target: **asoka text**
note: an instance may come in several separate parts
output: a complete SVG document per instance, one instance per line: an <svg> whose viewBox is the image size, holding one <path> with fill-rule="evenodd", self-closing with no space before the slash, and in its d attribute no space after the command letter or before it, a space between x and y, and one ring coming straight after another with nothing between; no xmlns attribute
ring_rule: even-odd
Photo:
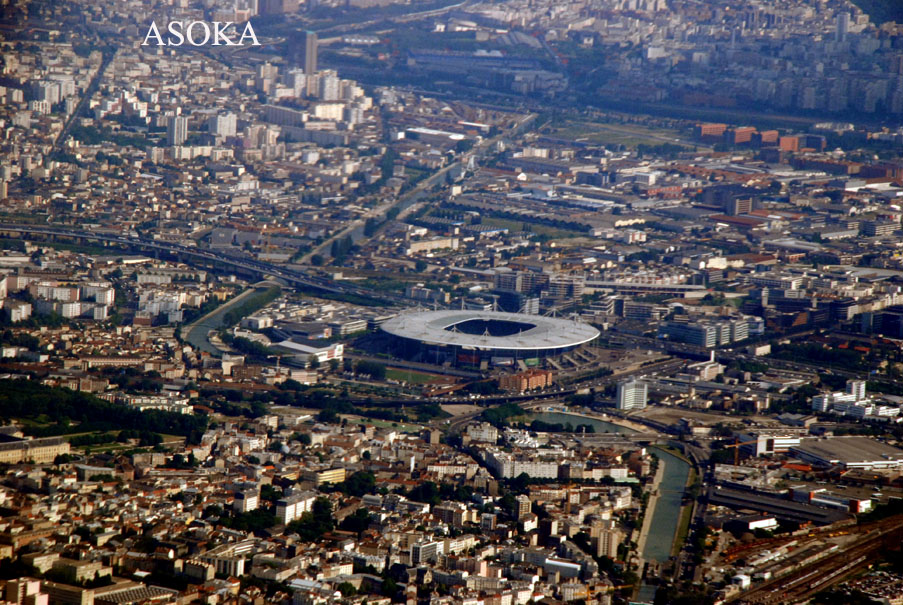
<svg viewBox="0 0 903 605"><path fill-rule="evenodd" d="M152 21L141 46L155 45L160 46L181 46L186 43L195 46L211 45L216 46L242 46L246 44L253 46L261 46L250 22L246 23L240 37L236 39L237 31L229 32L235 24L231 22L215 22L194 21L187 24L179 21L169 22L162 36L156 23Z"/></svg>

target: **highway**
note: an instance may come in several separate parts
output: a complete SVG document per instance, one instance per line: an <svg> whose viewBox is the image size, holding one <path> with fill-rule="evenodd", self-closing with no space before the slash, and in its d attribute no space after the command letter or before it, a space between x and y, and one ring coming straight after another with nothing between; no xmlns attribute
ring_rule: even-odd
<svg viewBox="0 0 903 605"><path fill-rule="evenodd" d="M98 69L75 108L73 112L69 115L63 128L58 134L53 143L53 151L59 150L76 119L80 117L85 106L99 87L101 81L109 65L115 57L116 53L108 53L104 52L102 56L102 61Z"/></svg>
<svg viewBox="0 0 903 605"><path fill-rule="evenodd" d="M458 377L473 380L479 379L483 377L480 372L463 370L452 367L437 366L429 364L398 359L388 359L380 357L351 353L346 349L345 356L349 358L382 364L396 369Z"/></svg>
<svg viewBox="0 0 903 605"><path fill-rule="evenodd" d="M716 349L706 348L695 345L629 334L614 333L609 337L612 345L622 345L626 348L631 347L635 348L642 347L665 352L677 356L700 359L707 358L714 350L718 363L727 364L734 360L764 363L773 368L808 373L822 373L829 371L837 375L850 379L868 379L867 373L848 370L841 368L794 360L785 360L770 356L764 357L752 355L745 352L748 343L742 341L729 348L720 348ZM800 333L787 334L785 338L792 340L804 338L814 333L811 329Z"/></svg>
<svg viewBox="0 0 903 605"><path fill-rule="evenodd" d="M443 404L466 403L488 407L492 405L506 403L519 403L523 409L532 409L555 403L559 404L567 397L576 393L583 388L590 388L601 394L602 385L616 379L622 380L630 377L646 375L664 371L669 372L675 370L676 365L683 365L683 360L666 360L652 365L630 371L613 374L596 380L590 384L572 385L566 388L529 394L519 394L485 397L474 399L456 399L436 398L434 403ZM448 426L450 433L458 432L466 423L471 421L484 410L480 410L473 413L455 417ZM625 419L632 420L649 426L656 431L655 435L661 437L663 427L647 419L640 417L635 418L625 415ZM612 409L611 414L616 418L621 415Z"/></svg>
<svg viewBox="0 0 903 605"><path fill-rule="evenodd" d="M367 289L351 284L347 284L285 268L243 256L235 256L217 251L178 244L110 234L102 234L63 227L0 223L0 233L16 236L33 235L65 237L105 242L131 247L190 257L213 263L218 263L265 277L275 277L293 286L336 294L351 295L375 300L386 303L407 303L403 298L389 294L377 294Z"/></svg>
<svg viewBox="0 0 903 605"><path fill-rule="evenodd" d="M397 23L404 23L441 15L452 10L464 7L468 2L465 0L454 4L439 8L387 17L372 19L367 21L342 24L332 26L317 30L318 35L330 32L346 33L354 31L358 31L376 25L388 22Z"/></svg>

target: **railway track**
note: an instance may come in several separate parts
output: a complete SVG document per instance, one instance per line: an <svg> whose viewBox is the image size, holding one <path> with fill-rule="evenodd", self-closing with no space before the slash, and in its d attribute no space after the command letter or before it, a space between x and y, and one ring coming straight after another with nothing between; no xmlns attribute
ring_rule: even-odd
<svg viewBox="0 0 903 605"><path fill-rule="evenodd" d="M760 586L734 597L731 601L739 605L780 605L803 602L816 593L840 582L861 569L874 559L873 555L884 546L894 542L898 545L903 533L903 518L893 517L877 524L857 542L844 550L813 562L790 574L771 580Z"/></svg>

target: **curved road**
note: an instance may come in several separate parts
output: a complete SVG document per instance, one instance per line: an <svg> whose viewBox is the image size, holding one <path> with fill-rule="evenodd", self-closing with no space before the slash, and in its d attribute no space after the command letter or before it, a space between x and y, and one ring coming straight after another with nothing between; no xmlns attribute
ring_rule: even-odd
<svg viewBox="0 0 903 605"><path fill-rule="evenodd" d="M257 274L265 278L273 276L297 287L315 289L331 293L357 296L390 303L404 302L403 298L384 293L378 294L364 288L350 284L339 283L327 278L322 278L242 256L234 256L212 250L138 238L82 231L66 227L45 226L21 224L0 224L0 232L14 236L33 235L68 237L112 243L128 247L133 247L193 257L209 262L219 263L239 269Z"/></svg>

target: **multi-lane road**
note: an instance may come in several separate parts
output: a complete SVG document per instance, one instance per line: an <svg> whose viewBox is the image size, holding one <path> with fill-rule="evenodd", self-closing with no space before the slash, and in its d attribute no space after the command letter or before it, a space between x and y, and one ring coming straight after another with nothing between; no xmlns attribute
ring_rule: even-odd
<svg viewBox="0 0 903 605"><path fill-rule="evenodd" d="M115 57L116 52L104 52L102 55L102 60L96 72L74 110L67 119L63 128L58 134L53 143L53 151L59 150L62 143L64 143L68 134L76 119L81 116L83 110L99 87L102 79L109 65Z"/></svg>
<svg viewBox="0 0 903 605"><path fill-rule="evenodd" d="M350 236L356 245L361 245L381 232L391 221L385 220L389 212L394 208L402 212L408 209L425 196L430 188L444 181L448 173L457 168L468 165L471 160L481 160L493 147L498 142L520 131L527 125L536 119L537 115L532 113L524 116L504 131L491 138L479 141L472 149L462 154L458 159L428 176L398 198L385 203L370 211L366 216L354 221L345 228L327 239L301 258L301 263L308 263L314 254L326 254L331 244ZM371 218L376 219L379 223L372 235L364 235L366 220Z"/></svg>
<svg viewBox="0 0 903 605"><path fill-rule="evenodd" d="M277 278L290 285L306 289L313 289L329 293L351 295L391 303L400 303L404 300L392 294L378 293L352 284L348 284L271 264L244 256L236 256L214 250L121 235L98 233L59 226L0 223L0 234L24 236L35 235L45 237L64 237L109 243L118 245L197 259L209 263L219 264L261 276L263 278L272 277Z"/></svg>

